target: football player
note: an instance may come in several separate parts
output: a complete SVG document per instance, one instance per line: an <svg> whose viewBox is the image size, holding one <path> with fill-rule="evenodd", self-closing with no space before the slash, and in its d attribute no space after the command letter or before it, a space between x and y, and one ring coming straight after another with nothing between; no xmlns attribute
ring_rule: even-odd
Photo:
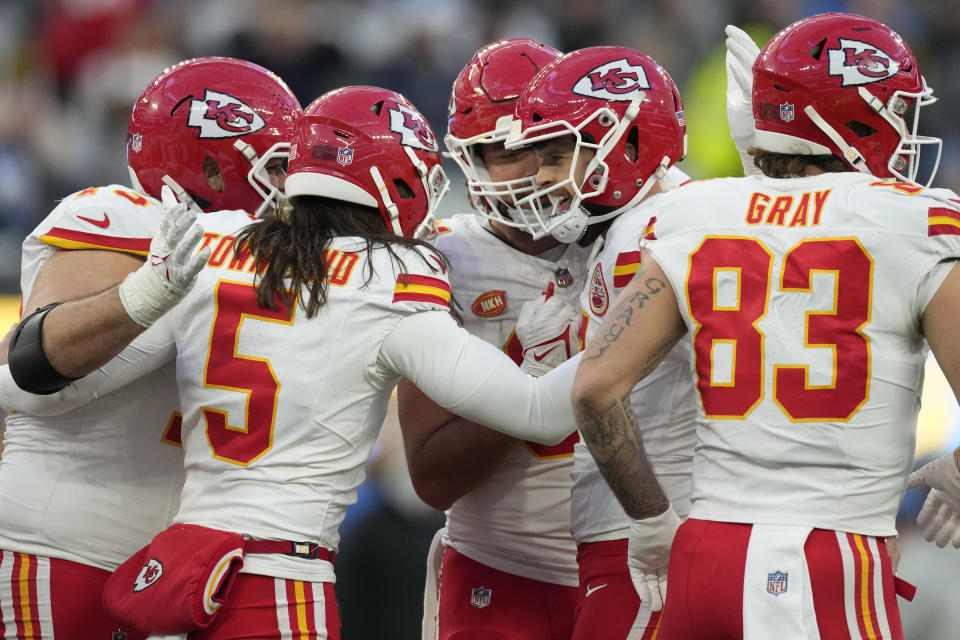
<svg viewBox="0 0 960 640"><path fill-rule="evenodd" d="M405 380L397 389L408 466L417 492L431 505L447 512L446 527L438 533L430 560L442 555L442 577L438 601L439 565L429 569L424 620L424 638L501 637L536 639L570 638L577 598L576 547L569 533L572 456L576 432L555 447L521 441L469 422L437 406ZM528 372L541 374L579 350L577 296L582 286L589 247L563 243L549 236L532 239L526 213L516 202L533 191L538 162L532 149L506 150L503 145L519 94L542 67L560 55L558 51L527 38L497 41L480 49L457 76L450 96L446 147L467 178L467 190L475 211L439 221L436 246L451 259L450 284L464 307L464 328L504 351ZM545 317L538 334L527 334L517 320L532 313ZM545 286L554 294L541 303Z"/></svg>
<svg viewBox="0 0 960 640"><path fill-rule="evenodd" d="M383 421L388 400L399 377L407 378L437 403L511 435L556 445L573 431L569 389L577 361L565 363L539 380L523 373L504 353L461 329L451 313L446 259L422 239L434 233L432 214L447 186L434 133L418 111L401 95L374 87L345 87L319 97L297 122L285 187L291 206L274 219L254 223L241 211L206 213L197 223L183 204L171 208L151 246L150 261L115 288L56 309L96 310L100 323L120 327L116 344L132 324L150 326L178 300L164 347L169 355L176 349L186 476L175 523L118 570L111 582L109 608L138 628L167 633L197 631L191 638L209 639L266 637L279 633L339 635L331 566L339 541L338 527L363 477L363 466ZM42 336L42 347L53 353L63 339L62 326ZM67 388L96 394L97 377L76 381ZM96 331L76 312L74 336ZM206 584L206 590L176 590L179 584ZM175 579L157 579L159 565ZM238 575L234 552L245 555ZM189 613L201 609L208 612L199 621ZM81 347L74 361L82 363L87 353Z"/></svg>
<svg viewBox="0 0 960 640"><path fill-rule="evenodd" d="M507 142L509 148L534 148L541 160L535 192L527 197L539 233L582 244L598 243L589 261L587 281L579 292L587 339L593 335L610 310L611 303L639 268L639 240L645 235L650 217L648 203L657 194L687 182L686 176L673 165L685 155L685 119L679 94L668 74L649 56L621 47L595 47L569 53L549 65L526 89L517 104L515 133ZM648 595L645 584L634 585L627 563L630 523L582 442L574 448L571 531L578 544L579 600L574 638L649 638L656 632L660 605ZM668 521L687 514L695 415L686 351L679 347L651 380L633 390L633 404L651 460L673 506ZM630 546L643 542L640 530L632 535Z"/></svg>
<svg viewBox="0 0 960 640"><path fill-rule="evenodd" d="M6 418L6 447L0 477L0 636L11 638L43 638L72 639L107 638L120 626L105 614L101 605L101 588L111 571L165 527L176 510L183 477L179 410L173 363L127 385L119 376L100 396L85 404L75 398L66 402L39 396ZM65 197L24 241L21 282L25 318L19 329L19 346L25 346L49 306L110 288L143 264L162 214L157 198L164 180L208 208L241 208L252 212L264 207L264 195L283 183L283 168L272 154L289 140L300 106L285 84L270 71L246 61L224 58L199 58L175 64L150 83L132 108L127 139L127 156L133 188L116 184L88 188ZM45 375L46 360L26 357L15 346L11 358L22 383L29 386ZM155 332L147 331L116 360L106 364L100 375L109 376L115 366L126 360L151 357ZM129 639L144 637L126 628ZM0 400L8 409L16 403ZM37 391L51 390L42 383Z"/></svg>
<svg viewBox="0 0 960 640"><path fill-rule="evenodd" d="M903 638L885 537L895 535L895 518L911 466L923 366L930 345L955 391L960 388L960 346L952 323L960 309L960 209L953 191L925 188L917 183L921 147L939 151L940 140L916 135L920 109L935 100L903 38L881 23L863 16L833 13L804 18L781 31L763 48L752 67L752 113L756 121L752 155L763 176L709 180L664 194L651 204L656 219L642 264L585 353L572 394L581 430L629 516L655 519L669 506L665 497L649 488L650 469L634 431L627 393L679 341L691 345L700 416L690 513L672 541L668 530L644 552L670 558L669 594L659 632L664 640L724 638ZM948 489L952 461L939 465L916 479Z"/></svg>

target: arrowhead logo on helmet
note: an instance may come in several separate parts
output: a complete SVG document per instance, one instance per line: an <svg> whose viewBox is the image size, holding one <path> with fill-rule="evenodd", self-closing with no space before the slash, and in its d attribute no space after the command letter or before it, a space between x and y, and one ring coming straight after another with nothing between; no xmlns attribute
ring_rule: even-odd
<svg viewBox="0 0 960 640"><path fill-rule="evenodd" d="M390 124L390 130L401 135L401 144L426 151L436 152L438 148L436 139L430 128L418 113L398 102L389 108Z"/></svg>
<svg viewBox="0 0 960 640"><path fill-rule="evenodd" d="M643 66L630 64L626 58L608 62L593 69L578 80L573 87L573 93L580 95L606 100L630 102L638 91L649 89L650 86Z"/></svg>
<svg viewBox="0 0 960 640"><path fill-rule="evenodd" d="M843 79L842 86L851 86L867 84L883 80L894 76L899 70L899 64L886 53L873 45L852 39L840 38L840 49L828 49L829 63L828 75L839 76Z"/></svg>
<svg viewBox="0 0 960 640"><path fill-rule="evenodd" d="M239 137L262 129L265 125L264 119L249 106L235 97L207 89L202 100L195 99L191 101L187 126L199 129L199 139Z"/></svg>

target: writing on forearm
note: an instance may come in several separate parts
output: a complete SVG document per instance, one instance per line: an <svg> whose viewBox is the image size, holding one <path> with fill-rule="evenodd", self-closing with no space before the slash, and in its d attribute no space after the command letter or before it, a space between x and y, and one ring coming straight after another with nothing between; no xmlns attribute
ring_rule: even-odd
<svg viewBox="0 0 960 640"><path fill-rule="evenodd" d="M628 394L601 412L588 407L575 405L574 409L581 434L601 472L628 516L637 519L649 518L663 513L669 504L648 460L641 440L635 425Z"/></svg>
<svg viewBox="0 0 960 640"><path fill-rule="evenodd" d="M618 300L611 315L612 324L596 339L592 341L582 358L584 360L590 360L601 356L607 349L618 341L625 329L631 325L635 311L643 308L645 303L652 297L666 289L667 285L661 278L651 277L643 281L643 289L636 291L630 295ZM641 268L634 278L641 278L645 277L645 271Z"/></svg>

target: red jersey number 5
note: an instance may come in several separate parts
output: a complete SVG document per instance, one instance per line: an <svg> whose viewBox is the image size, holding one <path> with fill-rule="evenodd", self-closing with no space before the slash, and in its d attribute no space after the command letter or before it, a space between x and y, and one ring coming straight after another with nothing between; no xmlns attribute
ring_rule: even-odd
<svg viewBox="0 0 960 640"><path fill-rule="evenodd" d="M250 319L292 325L295 303L286 308L282 305L277 312L258 306L253 285L220 280L215 287L216 310L210 337L210 344L204 375L204 387L238 392L246 395L242 423L232 425L225 410L208 407L200 407L205 420L207 436L214 458L244 466L248 465L269 451L272 446L273 432L280 385L268 359L237 353L238 336L245 320Z"/></svg>

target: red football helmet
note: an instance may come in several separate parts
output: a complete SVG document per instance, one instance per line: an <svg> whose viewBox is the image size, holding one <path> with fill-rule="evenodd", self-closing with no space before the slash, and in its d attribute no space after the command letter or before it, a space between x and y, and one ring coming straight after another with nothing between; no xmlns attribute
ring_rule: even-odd
<svg viewBox="0 0 960 640"><path fill-rule="evenodd" d="M916 135L920 108L936 101L920 73L914 55L898 34L876 20L853 14L827 13L800 20L780 31L762 50L754 63L753 108L757 131L755 142L757 146L770 151L806 155L833 154L845 160L853 169L880 177L915 182L921 145L936 145L937 158L927 185L932 181L940 158L941 139ZM912 106L910 127L904 117Z"/></svg>
<svg viewBox="0 0 960 640"><path fill-rule="evenodd" d="M297 125L289 155L289 165L285 191L287 199L300 195L316 195L347 201L379 209L386 226L397 235L428 240L434 233L433 213L450 186L441 166L441 158L434 132L419 111L402 95L382 88L363 86L351 86L328 92L309 105Z"/></svg>
<svg viewBox="0 0 960 640"><path fill-rule="evenodd" d="M637 204L674 163L683 158L686 150L686 123L679 92L666 71L650 57L631 49L620 47L594 47L568 53L546 66L525 90L517 104L513 129L506 142L507 148L516 148L564 136L574 136L576 143L568 179L538 190L521 201L521 205L531 207L537 219L534 238L550 234L564 242L576 241L587 225L608 220ZM578 184L573 175L578 156L584 149L592 153L583 184ZM557 189L570 184L576 195L568 209L557 211ZM584 201L614 209L601 215L592 215L580 205ZM637 148L635 159L629 158L625 148L629 142ZM543 196L548 196L549 206L543 206Z"/></svg>
<svg viewBox="0 0 960 640"><path fill-rule="evenodd" d="M478 51L460 73L454 83L448 109L448 135L443 140L450 156L457 162L467 179L467 188L473 206L481 214L513 227L528 228L523 221L525 212L516 206L517 201L532 192L535 187L534 176L508 181L492 182L476 145L502 142L507 138L515 105L521 93L541 68L561 55L559 51L528 38L512 38L491 43Z"/></svg>
<svg viewBox="0 0 960 640"><path fill-rule="evenodd" d="M243 60L221 57L190 59L169 67L148 85L134 105L129 122L127 140L127 159L133 186L144 193L159 199L162 185L169 184L179 196L185 191L202 210L241 209L260 216L278 195L267 174L266 165L270 159L285 156L301 108L296 98L280 78L263 67ZM224 183L221 191L208 186L205 172L218 167Z"/></svg>

